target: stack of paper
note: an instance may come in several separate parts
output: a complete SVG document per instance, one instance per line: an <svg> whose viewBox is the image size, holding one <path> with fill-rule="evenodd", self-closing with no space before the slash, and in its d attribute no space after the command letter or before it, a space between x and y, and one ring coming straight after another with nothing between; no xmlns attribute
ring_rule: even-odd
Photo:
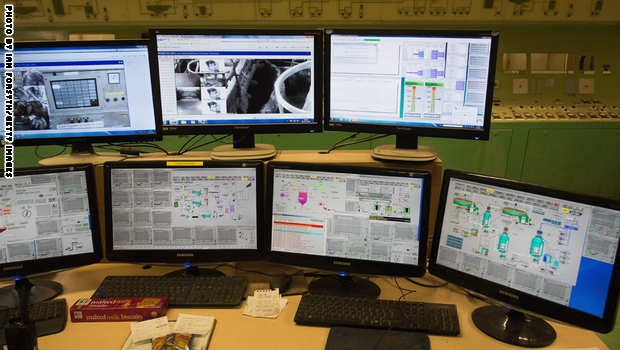
<svg viewBox="0 0 620 350"><path fill-rule="evenodd" d="M272 290L268 289L266 290L256 290L253 296L248 296L246 307L243 314L254 317L277 318L280 313L288 301L280 296L279 289Z"/></svg>

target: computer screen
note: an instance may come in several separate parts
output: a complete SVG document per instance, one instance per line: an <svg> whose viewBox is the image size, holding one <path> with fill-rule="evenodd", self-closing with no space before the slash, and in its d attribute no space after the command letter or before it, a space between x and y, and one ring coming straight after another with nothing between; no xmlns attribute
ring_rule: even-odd
<svg viewBox="0 0 620 350"><path fill-rule="evenodd" d="M94 177L93 169L89 166L69 166L52 168L24 169L18 170L13 179L0 178L0 276L6 277L15 276L23 276L94 263L101 259L100 234L97 217ZM3 288L0 292L0 304L5 305L4 298L11 294ZM39 292L33 290L35 300Z"/></svg>
<svg viewBox="0 0 620 350"><path fill-rule="evenodd" d="M446 171L444 179L429 269L432 273L464 287L525 310L602 332L611 330L615 318L618 296L619 276L620 203L486 176Z"/></svg>
<svg viewBox="0 0 620 350"><path fill-rule="evenodd" d="M16 145L62 144L154 140L161 129L161 118L156 101L159 91L152 87L148 40L118 40L114 41L73 42L39 42L17 43L14 52L14 84L13 95L14 137ZM2 128L5 126L3 113ZM1 100L4 107L4 93Z"/></svg>
<svg viewBox="0 0 620 350"><path fill-rule="evenodd" d="M488 139L489 132L498 37L497 33L479 31L357 30L334 30L326 30L325 104L326 108L325 129L332 130L359 131L402 135L396 147L404 149L417 147L417 136L427 136L474 139Z"/></svg>
<svg viewBox="0 0 620 350"><path fill-rule="evenodd" d="M263 188L262 163L196 162L111 162L105 164L106 220L106 239L107 257L111 260L121 260L139 262L161 262L192 263L259 258L262 251L262 196Z"/></svg>
<svg viewBox="0 0 620 350"><path fill-rule="evenodd" d="M360 273L418 276L425 273L427 227L428 219L430 175L424 172L391 170L390 169L295 163L270 162L268 166L268 179L267 183L269 230L269 255L273 260L303 266L322 268L330 270Z"/></svg>
<svg viewBox="0 0 620 350"><path fill-rule="evenodd" d="M322 85L321 74L322 52L322 32L317 30L271 30L251 29L243 30L155 29L150 32L157 50L158 76L160 83L163 120L163 133L168 134L235 133L235 148L254 148L254 133L316 132L321 130L322 108Z"/></svg>

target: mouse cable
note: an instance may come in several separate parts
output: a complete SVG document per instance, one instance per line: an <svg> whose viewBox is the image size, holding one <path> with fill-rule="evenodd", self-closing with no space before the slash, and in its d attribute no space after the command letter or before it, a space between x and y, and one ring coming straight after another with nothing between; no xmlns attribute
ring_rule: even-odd
<svg viewBox="0 0 620 350"><path fill-rule="evenodd" d="M448 282L444 282L439 284L428 284L416 281L409 277L405 277L406 280L416 285L429 288L439 288L448 285Z"/></svg>

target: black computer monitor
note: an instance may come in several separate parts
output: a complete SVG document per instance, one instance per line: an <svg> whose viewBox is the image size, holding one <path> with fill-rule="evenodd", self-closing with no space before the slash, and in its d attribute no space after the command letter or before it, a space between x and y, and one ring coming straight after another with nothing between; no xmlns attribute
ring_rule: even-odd
<svg viewBox="0 0 620 350"><path fill-rule="evenodd" d="M160 84L164 134L212 134L216 133L233 134L233 144L216 147L210 155L215 159L265 159L275 156L274 145L254 144L254 133L296 133L321 131L322 109L322 30L268 30L255 28L231 30L203 29L153 29L150 34L157 51L158 77Z"/></svg>
<svg viewBox="0 0 620 350"><path fill-rule="evenodd" d="M173 161L153 161L149 162L108 162L104 167L106 202L106 255L108 259L137 262L180 263L187 264L184 273L194 274L218 273L212 270L195 270L195 264L207 262L259 259L263 252L262 204L263 192L263 168L261 162Z"/></svg>
<svg viewBox="0 0 620 350"><path fill-rule="evenodd" d="M320 268L340 272L335 276L329 276L315 280L308 286L311 293L374 297L379 296L380 290L373 282L362 278L352 278L348 273L414 276L421 276L425 272L427 232L429 212L430 174L426 172L350 166L301 163L269 162L268 167L267 189L268 257L274 261L294 265Z"/></svg>
<svg viewBox="0 0 620 350"><path fill-rule="evenodd" d="M101 248L93 167L89 165L70 166L27 169L18 169L12 179L0 178L0 277L25 277L56 270L96 263L101 259ZM62 292L62 287L59 283L49 280L33 281L34 285L31 291L30 302L34 303L51 298ZM11 286L0 289L0 306L18 306L17 291Z"/></svg>
<svg viewBox="0 0 620 350"><path fill-rule="evenodd" d="M13 76L13 125L15 145L30 145L71 144L72 154L41 160L42 165L85 163L102 163L106 161L123 159L119 154L95 154L92 143L150 141L158 139L161 128L161 114L159 110L159 89L156 80L151 80L151 65L149 61L149 40L114 40L110 41L91 41L29 42L16 43L14 53ZM4 131L4 113L0 128ZM2 93L2 106L5 100Z"/></svg>
<svg viewBox="0 0 620 350"><path fill-rule="evenodd" d="M487 140L489 136L494 79L498 41L498 33L486 31L452 31L331 29L326 31L325 98L325 130L333 130L396 134L396 144L379 146L373 152L373 157L380 159L411 161L428 161L436 158L436 153L431 147L418 147L418 136L425 136Z"/></svg>
<svg viewBox="0 0 620 350"><path fill-rule="evenodd" d="M618 249L620 234L620 203L502 179L447 170L444 177L429 269L431 273L470 290L506 304L506 306L486 306L475 310L472 315L474 323L484 332L502 341L525 346L546 346L555 340L555 332L547 322L527 313L535 313L600 332L608 332L613 328L620 285L620 263Z"/></svg>

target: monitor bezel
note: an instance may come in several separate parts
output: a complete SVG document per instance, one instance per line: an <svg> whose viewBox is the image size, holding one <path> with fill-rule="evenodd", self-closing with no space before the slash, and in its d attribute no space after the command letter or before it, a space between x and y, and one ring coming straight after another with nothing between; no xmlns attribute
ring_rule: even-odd
<svg viewBox="0 0 620 350"><path fill-rule="evenodd" d="M620 211L620 202L588 195L568 192L552 188L484 175L447 169L444 173L441 194L440 196L428 269L430 273L445 280L500 302L511 305L525 311L545 316L592 330L605 333L613 328L620 289L620 249L617 250L606 301L604 313L602 318L521 291L472 275L438 264L437 259L444 213L451 178L459 179L531 193Z"/></svg>
<svg viewBox="0 0 620 350"><path fill-rule="evenodd" d="M376 274L398 276L423 276L426 270L427 241L428 237L428 226L430 210L430 203L431 175L428 171L416 170L407 170L385 167L352 166L346 165L288 162L273 161L268 163L267 168L265 212L266 236L266 252L268 260L275 262L298 266L309 267L332 271L362 274ZM272 229L274 169L284 169L310 171L335 172L357 174L385 176L396 176L422 179L422 193L418 261L416 265L356 259L274 251L271 249Z"/></svg>
<svg viewBox="0 0 620 350"><path fill-rule="evenodd" d="M96 192L95 172L93 165L65 165L54 167L24 168L15 170L14 176L24 176L55 173L59 173L75 171L84 171L85 175L87 193L89 205L89 217L91 233L91 238L94 252L31 260L27 260L14 262L8 262L0 264L0 277L26 276L39 274L97 263L102 260L102 253L101 234L99 222L98 202Z"/></svg>
<svg viewBox="0 0 620 350"><path fill-rule="evenodd" d="M323 108L322 104L323 88L323 31L316 29L261 29L257 28L239 29L201 29L183 28L179 29L163 28L159 29L155 28L148 30L153 49L152 53L155 66L154 78L159 82L160 78L157 51L157 35L257 35L303 35L312 35L314 39L314 60L313 65L315 82L314 83L314 121L307 123L266 123L244 124L195 124L190 126L162 125L162 134L167 135L182 135L208 133L213 134L239 133L260 134L291 133L309 133L322 132ZM164 118L162 113L162 122Z"/></svg>
<svg viewBox="0 0 620 350"><path fill-rule="evenodd" d="M120 40L80 41L56 41L34 42L15 42L15 49L59 48L92 47L102 46L106 47L123 46L138 46L145 45L147 49L151 83L155 129L154 133L150 134L103 135L95 136L77 136L55 137L19 138L14 138L14 144L20 146L57 145L84 144L83 143L93 144L98 143L121 142L157 141L162 140L162 116L161 111L159 81L155 79L155 72L152 59L152 54L153 48L149 40L141 39L118 39Z"/></svg>
<svg viewBox="0 0 620 350"><path fill-rule="evenodd" d="M325 29L324 70L324 130L342 131L363 132L437 137L461 139L488 140L490 132L494 85L499 33L495 31L467 30L425 30L403 29ZM332 35L341 35L395 36L410 37L410 36L433 37L472 38L491 37L489 74L488 79L483 126L479 129L394 125L362 122L349 122L335 121L331 119L330 105L331 101L330 95L331 87L331 45Z"/></svg>
<svg viewBox="0 0 620 350"><path fill-rule="evenodd" d="M263 162L251 161L137 161L133 162L106 162L103 167L104 181L105 223L106 258L111 261L166 263L202 263L244 260L254 260L262 258L264 254L263 242L264 238L263 210L264 176ZM256 172L257 195L256 200L257 226L256 249L185 249L181 250L171 249L162 249L126 250L114 249L113 227L112 222L111 177L111 169L127 169L130 168L182 168L186 169L231 168L253 168Z"/></svg>

